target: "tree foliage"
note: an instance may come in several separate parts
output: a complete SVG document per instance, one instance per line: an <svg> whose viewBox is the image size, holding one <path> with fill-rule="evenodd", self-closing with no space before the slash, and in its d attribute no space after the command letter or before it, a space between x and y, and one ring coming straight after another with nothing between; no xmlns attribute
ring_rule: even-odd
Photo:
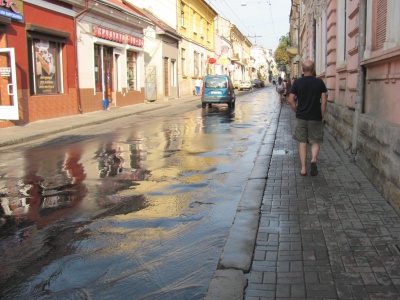
<svg viewBox="0 0 400 300"><path fill-rule="evenodd" d="M279 70L286 71L286 65L288 64L289 58L286 49L289 45L290 40L289 35L289 33L286 34L279 39L279 44L277 48L274 53L274 58L276 63Z"/></svg>

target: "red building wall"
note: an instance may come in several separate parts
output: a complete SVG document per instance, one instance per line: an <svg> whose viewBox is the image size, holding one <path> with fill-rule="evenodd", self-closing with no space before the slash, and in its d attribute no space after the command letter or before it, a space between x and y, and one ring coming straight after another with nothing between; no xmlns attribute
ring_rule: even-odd
<svg viewBox="0 0 400 300"><path fill-rule="evenodd" d="M6 27L6 39L7 47L11 47L15 49L17 76L17 80L19 103L20 119L16 121L4 121L0 122L0 128L41 120L79 114L76 84L76 65L74 25L74 18L24 2L24 23L13 21ZM30 95L29 79L32 74L29 74L28 55L28 50L26 27L26 23L71 33L62 51L63 64L63 75L64 93L55 95Z"/></svg>

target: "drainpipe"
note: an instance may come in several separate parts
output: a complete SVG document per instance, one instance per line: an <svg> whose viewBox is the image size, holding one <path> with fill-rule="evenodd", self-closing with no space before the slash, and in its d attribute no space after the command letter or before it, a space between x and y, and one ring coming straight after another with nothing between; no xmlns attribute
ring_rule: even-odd
<svg viewBox="0 0 400 300"><path fill-rule="evenodd" d="M366 14L367 6L366 4L367 0L359 0L359 35L358 58L359 68L358 72L357 89L355 108L353 123L352 142L352 146L351 150L352 154L357 154L357 140L359 128L359 121L365 95L365 67L360 65L364 55L366 42Z"/></svg>
<svg viewBox="0 0 400 300"><path fill-rule="evenodd" d="M82 109L80 93L79 79L78 56L78 49L77 45L78 41L77 26L77 18L88 11L89 9L89 0L85 0L85 9L84 9L77 14L74 18L74 25L75 43L75 47L76 67L76 75L75 79L77 92L78 108L80 114L83 114L83 109Z"/></svg>

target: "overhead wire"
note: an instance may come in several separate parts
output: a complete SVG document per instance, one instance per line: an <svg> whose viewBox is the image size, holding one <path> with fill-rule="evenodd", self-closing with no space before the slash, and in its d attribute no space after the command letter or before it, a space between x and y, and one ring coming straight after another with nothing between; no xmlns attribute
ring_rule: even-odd
<svg viewBox="0 0 400 300"><path fill-rule="evenodd" d="M275 38L278 39L279 39L276 35L274 23L273 18L272 8L271 1L269 1L269 5L271 17L272 23L272 27L274 34Z"/></svg>
<svg viewBox="0 0 400 300"><path fill-rule="evenodd" d="M257 24L252 26L253 30L250 29L248 25L244 23L242 18L238 16L232 8L232 3L243 3L243 1L232 1L228 4L225 0L219 0L220 5L219 6L211 0L206 0L207 4L211 6L217 13L234 24L236 25L234 21L230 18L226 16L226 12L221 12L221 4L228 9L237 20L240 26L236 26L240 29L245 36L252 38L251 35L258 38L256 30L253 28L258 27L265 28L265 33L263 32L262 38L260 40L263 42L257 43L257 40L255 40L255 44L260 44L265 47L268 39L274 39L274 44L280 41L277 35L275 27L276 27L276 23L273 16L271 0L259 1L245 1L246 4L253 3L259 4L258 5L262 24ZM270 12L270 22L266 22L267 18L261 14L264 10L266 13ZM264 35L267 33L271 33L272 30L272 35ZM262 6L265 4L267 7ZM278 1L284 1L280 0Z"/></svg>

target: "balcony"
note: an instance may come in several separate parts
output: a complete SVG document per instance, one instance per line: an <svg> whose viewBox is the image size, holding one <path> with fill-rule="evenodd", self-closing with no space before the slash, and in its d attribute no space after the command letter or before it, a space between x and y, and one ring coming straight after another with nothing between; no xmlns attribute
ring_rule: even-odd
<svg viewBox="0 0 400 300"><path fill-rule="evenodd" d="M286 48L286 52L287 52L289 57L295 57L298 53L298 48L296 47L288 47Z"/></svg>
<svg viewBox="0 0 400 300"><path fill-rule="evenodd" d="M234 53L231 58L231 61L239 61L240 60L239 55L238 53Z"/></svg>

